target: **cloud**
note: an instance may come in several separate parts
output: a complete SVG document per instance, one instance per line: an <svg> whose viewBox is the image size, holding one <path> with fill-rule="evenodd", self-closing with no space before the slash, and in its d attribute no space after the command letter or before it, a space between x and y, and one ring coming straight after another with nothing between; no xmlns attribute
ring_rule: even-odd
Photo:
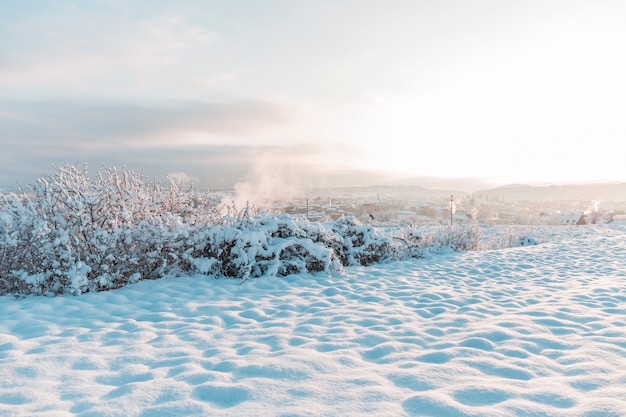
<svg viewBox="0 0 626 417"><path fill-rule="evenodd" d="M0 85L5 91L62 92L80 93L91 92L124 94L130 90L153 90L165 82L169 73L174 80L184 70L189 70L194 57L207 56L210 50L218 41L221 36L207 28L193 22L187 14L170 8L138 9L132 6L120 8L115 5L90 5L74 2L76 4L59 4L34 10L20 11L19 4L5 11L8 18L0 24L0 37L4 38L0 46Z"/></svg>
<svg viewBox="0 0 626 417"><path fill-rule="evenodd" d="M243 178L251 165L254 151L247 146L209 145L201 146L155 148L151 147L131 149L123 147L111 148L103 152L94 152L88 153L72 147L52 153L48 151L41 151L36 147L26 147L19 152L9 156L5 153L0 154L0 188L12 188L18 183L25 187L34 183L37 178L53 172L52 164L59 166L69 163L87 164L92 174L102 165L111 166L120 168L124 167L136 171L142 171L163 181L168 173L178 179L193 179L197 188L231 188L235 183Z"/></svg>
<svg viewBox="0 0 626 417"><path fill-rule="evenodd" d="M208 142L213 137L252 135L259 134L271 128L290 124L295 118L295 111L287 106L258 100L237 100L225 102L171 101L147 104L106 101L99 102L87 101L36 101L0 100L0 142L4 145L18 140L56 149L63 145L89 149L125 145L151 145L166 144L175 139L180 146L185 144L185 134L201 134Z"/></svg>
<svg viewBox="0 0 626 417"><path fill-rule="evenodd" d="M173 172L171 173L167 173L167 177L171 179L174 183L181 185L193 184L194 183L198 181L198 178L190 176L187 173L183 172Z"/></svg>
<svg viewBox="0 0 626 417"><path fill-rule="evenodd" d="M229 188L244 177L260 153L275 149L277 145L272 138L273 133L289 127L296 120L298 113L294 108L280 103L258 100L234 100L218 102L208 102L175 100L143 102L68 100L57 101L0 99L0 187L12 187L16 181L24 185L33 183L38 177L51 171L51 164L62 165L66 163L87 163L94 169L101 164L147 171L156 176L180 172L197 179L197 186L203 188ZM288 145L286 149L292 149L295 145Z"/></svg>
<svg viewBox="0 0 626 417"><path fill-rule="evenodd" d="M166 146L122 147L111 147L103 150L88 152L75 147L67 146L61 149L55 146L43 147L39 145L28 146L8 144L7 151L0 154L0 188L9 188L17 182L25 186L33 183L41 176L53 172L52 164L59 166L69 163L87 164L94 173L102 164L119 168L124 167L137 171L143 170L150 175L163 179L168 174L180 180L191 179L198 189L221 189L232 188L238 183L264 184L262 189L265 194L270 195L270 178L283 177L285 182L283 188L297 189L296 185L301 186L323 182L321 174L325 169L316 165L314 159L323 159L328 151L315 145L237 145L211 144L180 146L173 144Z"/></svg>

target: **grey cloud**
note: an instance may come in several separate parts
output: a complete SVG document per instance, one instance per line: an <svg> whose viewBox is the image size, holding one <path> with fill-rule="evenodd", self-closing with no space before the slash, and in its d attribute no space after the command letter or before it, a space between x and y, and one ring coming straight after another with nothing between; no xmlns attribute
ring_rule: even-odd
<svg viewBox="0 0 626 417"><path fill-rule="evenodd" d="M255 175L254 168L262 158L270 170L273 162L281 163L301 157L305 148L308 155L315 151L312 147L298 145L286 147L268 146L216 145L176 146L160 147L115 147L99 152L88 153L76 148L67 147L53 152L9 143L0 156L0 189L8 189L15 188L17 182L24 187L32 184L41 176L53 172L52 164L59 166L67 164L88 164L90 172L95 172L103 165L121 168L126 167L135 171L142 171L161 180L167 173L182 172L189 176L197 179L196 186L203 189L230 188L238 182L249 179ZM14 157L7 157L12 153Z"/></svg>
<svg viewBox="0 0 626 417"><path fill-rule="evenodd" d="M248 148L241 146L188 146L181 139L186 132L200 132L208 138L215 137L222 143L235 142L237 136L246 135L250 137L271 127L290 123L290 111L278 105L261 101L242 100L219 103L184 101L170 101L148 105L112 102L56 101L29 101L0 99L0 188L14 187L16 181L24 185L30 184L43 174L49 172L51 163L59 165L67 163L86 162L93 167L102 163L113 166L128 166L134 169L144 168L155 175L165 172L175 172L194 169L192 176L203 179L207 186L216 181L224 185L231 185L246 169ZM162 139L164 143L154 144L155 138Z"/></svg>
<svg viewBox="0 0 626 417"><path fill-rule="evenodd" d="M91 140L102 140L114 144L152 140L154 135L181 132L200 132L209 135L252 135L272 127L286 125L293 121L294 113L291 109L272 103L254 100L238 100L226 102L168 101L148 105L134 103L112 102L53 101L33 101L1 100L0 105L0 141L3 145L10 141L18 140L53 147L63 143L90 146L95 144L85 142Z"/></svg>

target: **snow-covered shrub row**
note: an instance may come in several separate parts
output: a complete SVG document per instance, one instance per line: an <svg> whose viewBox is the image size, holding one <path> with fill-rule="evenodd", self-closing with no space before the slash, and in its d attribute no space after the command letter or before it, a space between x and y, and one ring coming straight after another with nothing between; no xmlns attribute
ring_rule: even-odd
<svg viewBox="0 0 626 417"><path fill-rule="evenodd" d="M184 191L171 179L165 186L143 174L103 167L92 179L87 176L87 167L65 165L52 175L41 178L29 190L0 196L0 294L29 294L52 295L65 293L76 294L113 289L144 279L153 279L169 274L197 273L245 280L257 277L319 272L334 273L349 265L368 265L384 261L414 258L444 251L479 250L482 233L477 226L465 225L424 230L410 226L388 230L361 223L351 216L330 222L313 222L292 216L260 212L250 205L240 210L233 206L220 208L210 205L191 189Z"/></svg>
<svg viewBox="0 0 626 417"><path fill-rule="evenodd" d="M404 241L410 246L409 255L414 257L429 254L435 254L445 252L487 250L493 250L523 246L537 245L541 241L537 237L545 234L544 229L549 229L553 226L525 226L509 225L495 226L482 224L464 223L459 223L452 226L417 226L409 225L403 226L396 234L396 239Z"/></svg>
<svg viewBox="0 0 626 417"><path fill-rule="evenodd" d="M203 233L202 248L187 255L188 260L196 272L223 277L241 278L245 280L252 277L271 276L282 276L295 273L324 271L331 273L340 269L342 265L334 251L324 243L324 231L315 224L300 220L287 215L271 215L263 213L230 223L213 225Z"/></svg>
<svg viewBox="0 0 626 417"><path fill-rule="evenodd" d="M349 265L367 265L398 257L397 248L392 237L378 233L372 226L364 225L351 217L346 217L333 222L312 222L287 215L271 215L263 212L262 214L227 224L221 224L210 227L203 235L206 239L206 245L199 255L197 251L185 257L198 272L219 276L244 278L267 276L282 276L303 272L336 272Z"/></svg>
<svg viewBox="0 0 626 417"><path fill-rule="evenodd" d="M252 205L239 210L231 206L222 211L205 203L192 191L182 191L173 180L165 186L143 174L103 167L90 179L87 174L87 166L80 167L65 165L51 175L41 178L27 191L4 195L0 199L0 294L74 294L118 288L130 282L160 277L166 274L192 272L245 279L263 276L279 276L302 272L334 272L346 265L367 265L390 257L391 239L377 234L371 226L363 226L351 218L326 224L314 223L284 215L271 215L256 211Z"/></svg>
<svg viewBox="0 0 626 417"><path fill-rule="evenodd" d="M393 236L395 240L404 243L404 247L397 249L400 257L422 257L427 254L432 254L444 252L475 250L479 249L479 243L482 237L482 230L478 225L460 223L452 226L418 226L407 224L398 228L389 230L389 233Z"/></svg>

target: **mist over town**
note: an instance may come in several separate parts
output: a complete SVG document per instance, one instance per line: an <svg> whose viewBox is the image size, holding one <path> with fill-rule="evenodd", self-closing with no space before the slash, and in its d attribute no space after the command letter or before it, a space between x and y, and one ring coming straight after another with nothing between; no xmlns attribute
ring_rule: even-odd
<svg viewBox="0 0 626 417"><path fill-rule="evenodd" d="M468 192L452 189L439 189L405 185L339 187L306 189L273 195L246 194L250 185L242 185L230 190L218 190L208 193L215 203L228 204L232 202L241 207L248 203L256 204L259 208L274 212L281 212L299 216L312 220L333 220L345 216L354 216L363 222L381 225L388 224L418 224L427 225L457 223L544 225L578 225L624 217L626 213L626 184L588 184L547 186L513 185Z"/></svg>

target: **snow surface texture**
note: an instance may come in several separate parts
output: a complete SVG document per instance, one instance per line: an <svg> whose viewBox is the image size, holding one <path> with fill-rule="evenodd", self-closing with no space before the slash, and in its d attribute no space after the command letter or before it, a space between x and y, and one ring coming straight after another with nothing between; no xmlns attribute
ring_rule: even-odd
<svg viewBox="0 0 626 417"><path fill-rule="evenodd" d="M207 416L358 416L620 416L626 409L626 233L612 226L556 227L552 240L541 245L489 251L452 253L421 259L364 267L352 266L337 276L296 274L282 278L259 278L241 285L237 280L215 280L202 275L142 282L114 291L73 296L12 298L0 296L0 416Z"/></svg>

